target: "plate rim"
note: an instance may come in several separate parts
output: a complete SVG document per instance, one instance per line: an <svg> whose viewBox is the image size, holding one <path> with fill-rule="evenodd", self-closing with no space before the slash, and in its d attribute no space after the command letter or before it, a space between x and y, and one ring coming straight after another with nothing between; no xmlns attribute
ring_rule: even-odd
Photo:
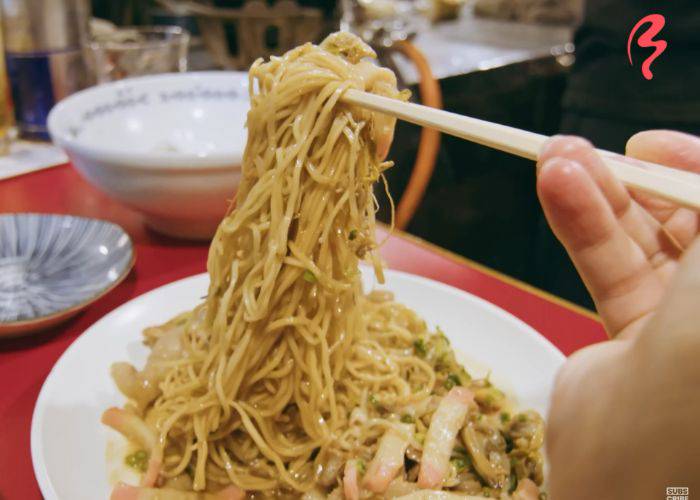
<svg viewBox="0 0 700 500"><path fill-rule="evenodd" d="M192 275L161 285L143 293L120 305L107 313L83 331L67 348L56 361L43 382L33 409L30 430L30 449L33 471L41 492L46 500L63 500L55 492L43 459L43 446L40 438L41 424L43 424L43 410L47 396L48 387L53 384L52 377L65 358L75 349L86 335L94 335L94 331L99 331L101 324L110 320L112 316L117 316L123 308L143 300L152 293L173 287L185 281L194 281L203 277L209 277L207 272ZM446 292L459 295L466 299L477 303L511 323L518 326L522 329L545 350L562 365L567 357L545 337L531 326L508 311L474 294L445 283L425 277L403 271L390 269L384 269L385 276L396 275L434 289L442 289ZM372 269L365 265L361 267Z"/></svg>

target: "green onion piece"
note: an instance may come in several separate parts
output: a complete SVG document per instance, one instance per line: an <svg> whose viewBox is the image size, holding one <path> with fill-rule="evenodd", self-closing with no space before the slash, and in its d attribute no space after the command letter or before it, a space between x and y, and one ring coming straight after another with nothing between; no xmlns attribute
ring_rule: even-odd
<svg viewBox="0 0 700 500"><path fill-rule="evenodd" d="M519 414L518 417L517 416L519 422L523 423L527 422L527 416L524 414Z"/></svg>
<svg viewBox="0 0 700 500"><path fill-rule="evenodd" d="M511 473L509 477L509 482L508 491L509 493L513 493L517 486L517 476L515 473Z"/></svg>
<svg viewBox="0 0 700 500"><path fill-rule="evenodd" d="M375 395L370 393L368 397L368 402L373 405L376 406L380 405L379 404L379 402L377 399Z"/></svg>
<svg viewBox="0 0 700 500"><path fill-rule="evenodd" d="M447 377L444 383L445 388L450 389L456 386L461 386L461 382L457 374L452 373L447 376Z"/></svg>
<svg viewBox="0 0 700 500"><path fill-rule="evenodd" d="M510 416L508 412L502 412L500 415L500 419L503 424L507 423L510 419Z"/></svg>
<svg viewBox="0 0 700 500"><path fill-rule="evenodd" d="M465 458L461 457L457 458L454 458L450 461L455 468L458 473L463 471L464 470L468 467L469 463Z"/></svg>
<svg viewBox="0 0 700 500"><path fill-rule="evenodd" d="M420 357L425 357L427 353L427 348L423 339L419 338L419 339L415 340L413 344L416 354Z"/></svg>
<svg viewBox="0 0 700 500"><path fill-rule="evenodd" d="M143 450L139 450L135 452L126 456L125 461L126 465L135 469L142 472L146 471L148 463L148 454Z"/></svg>
<svg viewBox="0 0 700 500"><path fill-rule="evenodd" d="M308 282L311 283L315 283L317 282L317 278L314 274L314 273L309 270L305 270L303 274L303 279Z"/></svg>
<svg viewBox="0 0 700 500"><path fill-rule="evenodd" d="M400 421L403 423L414 423L415 421L414 417L408 414L405 414L401 416Z"/></svg>
<svg viewBox="0 0 700 500"><path fill-rule="evenodd" d="M358 459L357 462L357 467L359 471L361 474L365 474L366 470L366 465L364 461L365 460Z"/></svg>
<svg viewBox="0 0 700 500"><path fill-rule="evenodd" d="M353 229L349 231L348 238L351 241L356 239L358 234L358 233L357 229Z"/></svg>

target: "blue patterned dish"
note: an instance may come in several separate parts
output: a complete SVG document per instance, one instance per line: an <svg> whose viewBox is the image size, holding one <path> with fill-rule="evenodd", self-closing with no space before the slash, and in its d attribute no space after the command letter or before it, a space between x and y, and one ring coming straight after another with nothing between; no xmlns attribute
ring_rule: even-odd
<svg viewBox="0 0 700 500"><path fill-rule="evenodd" d="M128 235L117 225L99 220L70 216L34 214L0 214L0 336L12 336L52 326L78 312L116 286L128 273L134 262L133 245Z"/></svg>

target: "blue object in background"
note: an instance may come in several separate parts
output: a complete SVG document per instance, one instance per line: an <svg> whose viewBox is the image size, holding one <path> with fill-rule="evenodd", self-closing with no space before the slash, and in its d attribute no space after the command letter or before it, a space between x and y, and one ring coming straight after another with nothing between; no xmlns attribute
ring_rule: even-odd
<svg viewBox="0 0 700 500"><path fill-rule="evenodd" d="M16 122L21 137L33 139L49 139L46 124L47 117L54 104L63 98L91 84L82 48L89 34L90 0L1 0L0 7L2 14L2 32L8 77L14 102Z"/></svg>
<svg viewBox="0 0 700 500"><path fill-rule="evenodd" d="M86 87L88 82L84 64L82 51L78 48L71 48L62 50L23 52L6 51L5 57L15 111L15 116L20 135L25 138L47 140L49 139L46 122L50 110L60 100L76 91Z"/></svg>
<svg viewBox="0 0 700 500"><path fill-rule="evenodd" d="M28 138L47 140L49 138L46 126L47 115L55 103L51 75L49 54L43 53L5 53L8 76L10 82L15 111L16 122L22 136Z"/></svg>

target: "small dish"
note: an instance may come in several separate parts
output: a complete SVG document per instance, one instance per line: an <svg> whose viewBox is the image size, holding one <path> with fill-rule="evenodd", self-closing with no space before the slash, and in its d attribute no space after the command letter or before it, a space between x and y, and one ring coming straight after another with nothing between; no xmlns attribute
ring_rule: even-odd
<svg viewBox="0 0 700 500"><path fill-rule="evenodd" d="M71 317L108 292L124 279L134 264L133 242L123 229L116 225L105 221L72 216L22 213L0 215L0 337L16 336L51 327Z"/></svg>

